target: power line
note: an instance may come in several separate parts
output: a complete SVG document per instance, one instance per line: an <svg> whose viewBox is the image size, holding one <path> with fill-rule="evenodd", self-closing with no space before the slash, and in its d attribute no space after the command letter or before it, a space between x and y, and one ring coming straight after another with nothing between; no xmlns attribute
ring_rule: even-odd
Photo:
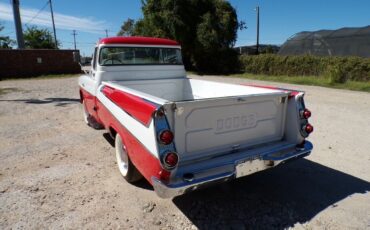
<svg viewBox="0 0 370 230"><path fill-rule="evenodd" d="M94 45L83 44L78 46L80 47L78 48L85 47L92 48L93 46Z"/></svg>
<svg viewBox="0 0 370 230"><path fill-rule="evenodd" d="M29 24L37 17L38 17L39 14L46 8L49 3L50 2L46 2L44 6L30 19L26 24L25 22L25 25Z"/></svg>
<svg viewBox="0 0 370 230"><path fill-rule="evenodd" d="M13 34L15 32L13 31L5 33L2 34L3 36Z"/></svg>
<svg viewBox="0 0 370 230"><path fill-rule="evenodd" d="M96 43L91 42L76 42L77 45L94 45L97 43L95 42ZM74 44L74 42L72 41L66 41L62 40L61 42L70 44Z"/></svg>

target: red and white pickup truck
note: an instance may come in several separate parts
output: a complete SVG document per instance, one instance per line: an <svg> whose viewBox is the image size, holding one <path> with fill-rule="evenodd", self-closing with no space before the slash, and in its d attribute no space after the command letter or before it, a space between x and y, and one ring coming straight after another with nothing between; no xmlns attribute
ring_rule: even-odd
<svg viewBox="0 0 370 230"><path fill-rule="evenodd" d="M105 128L115 140L116 157L119 171L128 182L134 182L143 177L153 186L155 191L160 197L168 198L201 188L207 185L226 181L244 176L273 167L289 160L307 156L312 151L312 144L304 139L313 131L313 127L307 122L312 113L304 106L304 92L272 87L249 85L237 85L187 78L182 61L180 45L175 41L166 39L142 37L113 37L101 39L95 48L91 72L79 78L80 95L83 106L85 122L95 128Z"/></svg>

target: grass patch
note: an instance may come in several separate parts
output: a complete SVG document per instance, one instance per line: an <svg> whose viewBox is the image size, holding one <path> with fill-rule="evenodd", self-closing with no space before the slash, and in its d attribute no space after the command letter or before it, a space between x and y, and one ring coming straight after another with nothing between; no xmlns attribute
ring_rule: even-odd
<svg viewBox="0 0 370 230"><path fill-rule="evenodd" d="M16 88L0 88L0 95L2 95L13 92L17 92L21 91L20 89Z"/></svg>
<svg viewBox="0 0 370 230"><path fill-rule="evenodd" d="M288 83L305 85L320 86L339 89L345 89L359 91L370 92L370 81L366 82L363 82L347 80L345 83L334 83L331 79L323 77L315 76L279 76L257 75L245 73L243 74L236 74L230 75L231 77L244 78L259 80L268 81Z"/></svg>
<svg viewBox="0 0 370 230"><path fill-rule="evenodd" d="M83 74L52 74L50 75L41 75L37 76L23 77L18 77L4 78L1 80L19 80L36 79L47 79L64 78L68 78L77 77Z"/></svg>

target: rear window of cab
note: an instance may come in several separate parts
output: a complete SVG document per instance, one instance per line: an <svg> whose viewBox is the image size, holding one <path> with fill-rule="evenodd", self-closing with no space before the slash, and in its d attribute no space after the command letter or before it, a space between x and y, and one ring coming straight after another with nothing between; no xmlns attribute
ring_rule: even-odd
<svg viewBox="0 0 370 230"><path fill-rule="evenodd" d="M179 48L143 47L104 47L100 49L99 60L99 64L103 66L120 65L183 65L181 51Z"/></svg>

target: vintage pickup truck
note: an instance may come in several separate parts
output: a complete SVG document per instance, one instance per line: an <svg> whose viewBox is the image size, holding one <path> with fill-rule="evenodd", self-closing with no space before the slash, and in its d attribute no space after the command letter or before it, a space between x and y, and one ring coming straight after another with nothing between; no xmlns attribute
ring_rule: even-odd
<svg viewBox="0 0 370 230"><path fill-rule="evenodd" d="M111 37L101 39L95 47L92 64L92 70L79 78L80 95L85 122L93 128L105 128L115 140L116 157L119 171L128 182L135 182L143 177L153 186L156 193L163 198L169 198L213 184L241 177L273 167L289 160L300 158L309 155L313 147L311 143L305 140L313 130L313 126L307 122L312 113L304 105L304 92L265 86L229 84L188 78L182 62L181 47L175 40L143 37Z"/></svg>

